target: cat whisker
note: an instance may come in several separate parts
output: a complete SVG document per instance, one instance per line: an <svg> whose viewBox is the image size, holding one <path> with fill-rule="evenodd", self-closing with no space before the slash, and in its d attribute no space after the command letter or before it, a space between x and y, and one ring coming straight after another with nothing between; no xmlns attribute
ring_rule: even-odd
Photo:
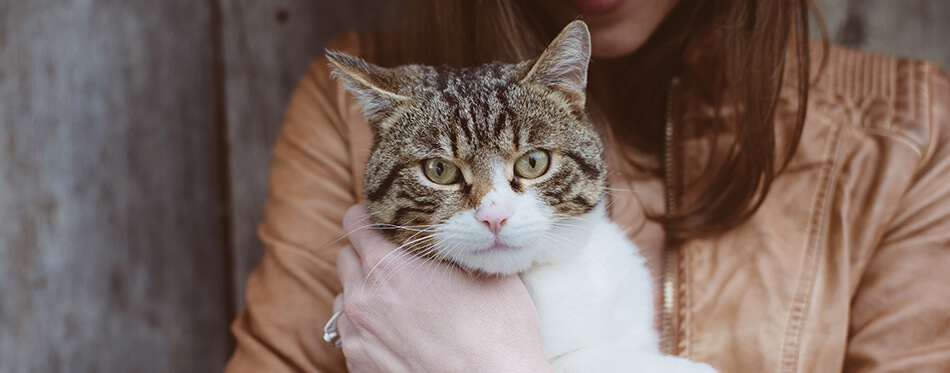
<svg viewBox="0 0 950 373"><path fill-rule="evenodd" d="M563 246L562 243L551 237L543 236L538 239L543 243L548 245L547 249L551 249L556 250L560 254L566 254L566 250Z"/></svg>
<svg viewBox="0 0 950 373"><path fill-rule="evenodd" d="M390 266L399 263L403 263L402 259L407 258L411 261L413 255L407 251L398 248L386 255L388 256L394 253L397 254L391 258L391 260L387 261L383 267L379 268L379 270L390 270ZM378 286L388 281L389 274L382 277L374 278L374 282L372 285ZM370 277L368 274L364 279L362 288L365 291L367 283ZM371 271L371 273L377 270L377 268L384 262L380 261ZM387 274L392 272L383 272Z"/></svg>
<svg viewBox="0 0 950 373"><path fill-rule="evenodd" d="M399 229L414 230L411 228L407 228L403 226L395 225L391 224L375 223L372 223L364 225L355 228L333 241L322 247L325 248L333 245L348 237L352 234L365 229L370 228L395 229ZM437 225L430 225L433 227L437 227Z"/></svg>
<svg viewBox="0 0 950 373"><path fill-rule="evenodd" d="M370 279L370 275L376 271L379 266L385 262L387 266L396 261L393 260L389 261L384 260L393 254L397 255L393 258L398 258L404 254L401 252L401 248L397 247L388 253L378 262L374 266L364 277L361 287L361 294L365 294L367 283ZM385 280L377 279L376 278L377 282L381 282ZM384 270L387 267L383 267ZM373 285L379 285L378 284Z"/></svg>
<svg viewBox="0 0 950 373"><path fill-rule="evenodd" d="M589 230L591 228L586 224L573 224L569 222L560 222L554 221L556 222L551 222L550 225L554 228L573 228L585 230Z"/></svg>
<svg viewBox="0 0 950 373"><path fill-rule="evenodd" d="M429 267L433 269L436 267L426 265L432 263L437 259L431 255L427 255L424 259L418 266L409 273L410 275L422 268L425 267ZM402 283L401 283L397 286L401 287L403 286L405 281L409 279L412 276L406 276ZM432 271L433 275L436 272Z"/></svg>
<svg viewBox="0 0 950 373"><path fill-rule="evenodd" d="M576 246L580 247L584 246L582 244L578 243L578 242L563 236L549 231L550 232L546 232L546 235L553 238L563 241L565 241Z"/></svg>
<svg viewBox="0 0 950 373"><path fill-rule="evenodd" d="M587 220L586 219L582 217L564 214L555 214L553 215L554 219L551 220L554 222L562 221L566 222L577 221L583 222Z"/></svg>
<svg viewBox="0 0 950 373"><path fill-rule="evenodd" d="M539 242L540 242L545 245L546 245L545 249L552 249L557 250L558 253L563 253L563 250L558 243L553 240L550 238L542 236L538 238Z"/></svg>
<svg viewBox="0 0 950 373"><path fill-rule="evenodd" d="M415 255L411 255L411 257L407 260L400 267L395 269L391 272L391 276L387 277L386 281L388 282L396 273L400 273L405 272L405 269L411 265L415 264L416 266L409 274L413 273L417 269L422 267L429 259ZM410 276L407 275L403 281L396 285L397 289L402 287L406 281Z"/></svg>
<svg viewBox="0 0 950 373"><path fill-rule="evenodd" d="M433 259L430 257L423 257L416 253L424 254L431 251L432 245L431 243L422 243L420 246L412 248L413 252L405 250L399 256L408 256L408 260L402 262L400 266L388 271L388 275L381 279L379 283L386 283L394 276L402 271L411 264L416 263L421 266ZM398 286L402 287L402 282Z"/></svg>
<svg viewBox="0 0 950 373"><path fill-rule="evenodd" d="M456 250L461 247L461 242L456 242L449 250L444 253L445 257L452 263L457 263L457 255L455 254ZM447 268L443 272L442 279L443 281L449 269L449 265L445 267ZM461 253L461 250L457 251Z"/></svg>
<svg viewBox="0 0 950 373"><path fill-rule="evenodd" d="M395 274L400 272L407 266L422 258L412 253L407 251L403 251L402 253L398 254L396 258L401 258L405 257L407 260L394 260L393 263L399 263L398 267L390 269L387 266L387 275L382 278L378 280L378 286L388 282Z"/></svg>
<svg viewBox="0 0 950 373"><path fill-rule="evenodd" d="M411 247L418 242L423 242L427 239L431 238L431 235L424 235L419 238L414 238L424 232L418 232L409 237L409 240L388 253L376 263L372 269L365 275L364 279L363 288L365 289L366 282L370 277L371 274L384 262L386 262L386 259L395 252L402 251L409 253L415 248Z"/></svg>
<svg viewBox="0 0 950 373"><path fill-rule="evenodd" d="M629 193L640 194L641 192L637 190L629 189L606 187L605 190L609 192L617 191L620 192L625 192Z"/></svg>
<svg viewBox="0 0 950 373"><path fill-rule="evenodd" d="M570 248L573 247L578 249L579 245L572 241L567 241L565 246L565 241L562 237L543 236L539 238L540 241L545 243L548 245L547 250L555 250L559 254L570 254Z"/></svg>
<svg viewBox="0 0 950 373"><path fill-rule="evenodd" d="M345 234L333 241L327 244L323 247L324 249L337 243L346 238L350 235L361 230L372 227L376 224L370 223L372 224L369 224L357 227L350 231L345 233Z"/></svg>
<svg viewBox="0 0 950 373"><path fill-rule="evenodd" d="M606 204L605 209L609 211L610 208L618 201L624 197L618 196L614 196L614 198L613 198Z"/></svg>
<svg viewBox="0 0 950 373"><path fill-rule="evenodd" d="M410 259L404 262L401 266L390 271L390 274L383 281L388 282L399 273L405 273L406 268L411 265L415 264L418 268L431 260L431 258L423 257L416 255L410 255ZM404 283L400 283L396 287L401 287Z"/></svg>

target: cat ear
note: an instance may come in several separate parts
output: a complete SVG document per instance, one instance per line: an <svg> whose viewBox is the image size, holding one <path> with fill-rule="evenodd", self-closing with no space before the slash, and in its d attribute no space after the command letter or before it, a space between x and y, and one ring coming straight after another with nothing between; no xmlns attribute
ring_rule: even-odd
<svg viewBox="0 0 950 373"><path fill-rule="evenodd" d="M386 120L385 119L400 103L410 99L395 92L394 85L398 80L397 72L371 64L360 58L338 52L327 50L326 55L332 69L331 75L342 82L345 89L353 95L361 106L364 115L375 131Z"/></svg>
<svg viewBox="0 0 950 373"><path fill-rule="evenodd" d="M585 108L588 63L590 59L591 51L590 34L587 26L583 21L575 20L564 28L561 32L551 43L532 66L521 82L540 85L560 91L576 109L581 110Z"/></svg>

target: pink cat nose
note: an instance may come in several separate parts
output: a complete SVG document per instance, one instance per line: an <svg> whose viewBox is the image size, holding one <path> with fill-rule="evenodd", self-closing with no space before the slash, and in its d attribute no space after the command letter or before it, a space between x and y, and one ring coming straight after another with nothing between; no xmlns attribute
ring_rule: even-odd
<svg viewBox="0 0 950 373"><path fill-rule="evenodd" d="M496 205L492 205L477 214L476 218L489 228L496 236L505 224L508 218L510 218L510 214L507 210Z"/></svg>

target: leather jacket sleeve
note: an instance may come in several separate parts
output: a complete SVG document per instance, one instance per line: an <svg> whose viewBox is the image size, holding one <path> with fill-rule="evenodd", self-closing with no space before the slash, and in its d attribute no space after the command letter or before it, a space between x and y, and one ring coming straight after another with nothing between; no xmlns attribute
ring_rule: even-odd
<svg viewBox="0 0 950 373"><path fill-rule="evenodd" d="M326 59L319 59L313 63L291 100L274 147L265 219L259 228L259 235L265 246L264 256L250 276L246 285L247 306L233 322L232 329L238 346L226 368L226 372L274 372L307 371L331 372L346 371L342 353L322 340L322 327L332 314L333 299L342 289L336 273L336 255L346 242L341 223L348 208L358 202L351 162L349 135L342 116L346 116L345 96L330 79Z"/></svg>
<svg viewBox="0 0 950 373"><path fill-rule="evenodd" d="M904 193L896 214L883 235L882 242L871 259L852 300L849 340L844 370L867 372L898 372L950 371L950 78L935 65L929 65L931 76L920 95L925 101L918 104L928 106L927 116L920 118L929 132L921 159L915 170L915 175Z"/></svg>

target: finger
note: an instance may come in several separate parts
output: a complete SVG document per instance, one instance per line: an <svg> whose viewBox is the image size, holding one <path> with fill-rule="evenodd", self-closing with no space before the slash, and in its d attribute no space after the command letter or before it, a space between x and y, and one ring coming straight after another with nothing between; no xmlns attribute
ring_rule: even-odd
<svg viewBox="0 0 950 373"><path fill-rule="evenodd" d="M339 294L335 297L334 302L333 309L336 310L343 308L343 293Z"/></svg>
<svg viewBox="0 0 950 373"><path fill-rule="evenodd" d="M341 342L341 347L346 355L349 352L353 352L353 348L357 343L359 337L354 327L346 315L346 311L344 308L344 294L338 294L334 300L334 309L344 309L344 312L337 318L337 332L339 333Z"/></svg>
<svg viewBox="0 0 950 373"><path fill-rule="evenodd" d="M376 229L368 229L372 224L366 211L365 204L359 204L350 208L347 212L344 218L344 229L348 232L350 232L349 239L358 256L363 261L364 268L372 268L384 258L395 250L397 246L381 234Z"/></svg>
<svg viewBox="0 0 950 373"><path fill-rule="evenodd" d="M366 209L366 203L360 203L350 207L345 214L343 222L344 231L350 233L363 230L367 227L371 226L372 222Z"/></svg>
<svg viewBox="0 0 950 373"><path fill-rule="evenodd" d="M350 351L352 351L354 346L357 344L359 337L353 326L346 316L346 312L345 312L339 316L337 320L337 331L339 334L342 348L345 356Z"/></svg>
<svg viewBox="0 0 950 373"><path fill-rule="evenodd" d="M347 318L345 311L337 318L336 327L340 337L341 345L345 352L347 349L351 349L357 338L352 325ZM337 310L343 309L343 294L338 294L334 300L334 309Z"/></svg>
<svg viewBox="0 0 950 373"><path fill-rule="evenodd" d="M344 300L343 302L344 295L341 293L335 297L333 304L333 310L340 310L344 308ZM342 338L349 335L348 332L344 332L341 327L341 323L346 317L344 311L337 319L337 330L341 337Z"/></svg>
<svg viewBox="0 0 950 373"><path fill-rule="evenodd" d="M361 283L365 275L363 271L363 264L359 255L354 249L353 245L347 245L338 253L337 264L338 275L345 292L346 288L355 289L354 285ZM342 308L342 304L337 309Z"/></svg>

